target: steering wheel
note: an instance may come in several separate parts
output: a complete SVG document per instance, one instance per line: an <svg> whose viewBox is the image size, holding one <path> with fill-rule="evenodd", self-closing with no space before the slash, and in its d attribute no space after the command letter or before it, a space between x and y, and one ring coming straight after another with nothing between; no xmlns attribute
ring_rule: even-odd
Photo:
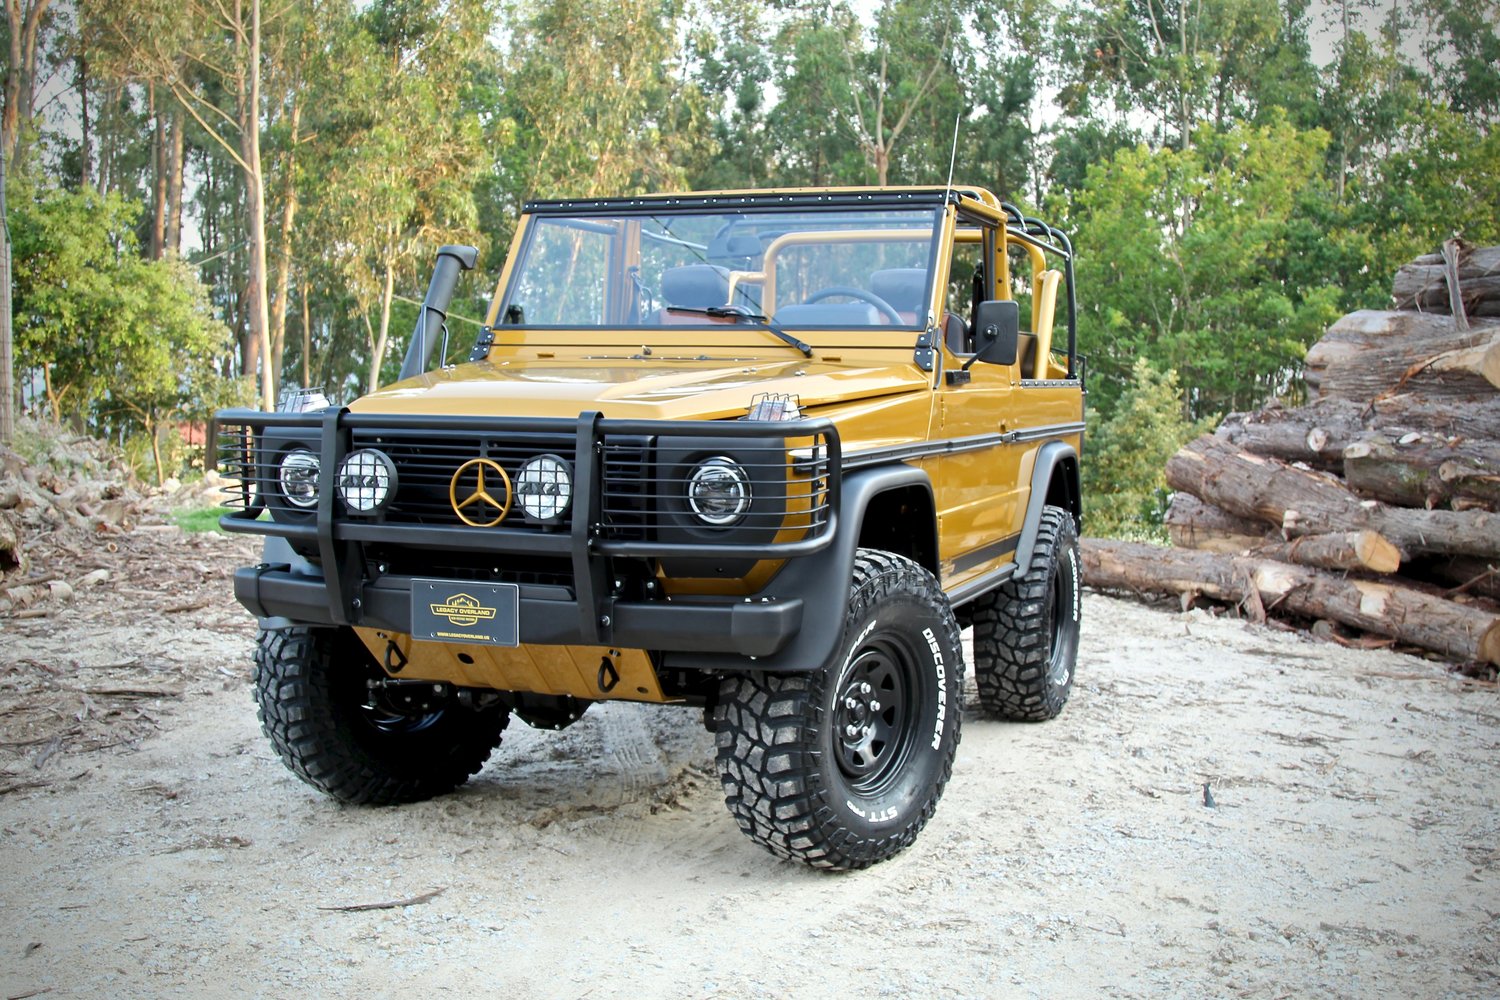
<svg viewBox="0 0 1500 1000"><path fill-rule="evenodd" d="M872 292L852 286L833 286L819 290L804 300L804 304L813 304L828 298L841 296L863 301L873 306L894 324L899 326L906 325L907 321L900 315L890 303Z"/></svg>

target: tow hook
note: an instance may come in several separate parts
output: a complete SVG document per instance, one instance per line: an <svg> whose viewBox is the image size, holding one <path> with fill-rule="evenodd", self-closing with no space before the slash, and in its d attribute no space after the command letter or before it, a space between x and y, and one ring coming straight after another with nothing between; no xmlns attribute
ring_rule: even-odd
<svg viewBox="0 0 1500 1000"><path fill-rule="evenodd" d="M426 714L440 709L453 695L453 686L445 683L410 679L384 678L372 678L367 681L368 693L366 708L398 712L402 714Z"/></svg>

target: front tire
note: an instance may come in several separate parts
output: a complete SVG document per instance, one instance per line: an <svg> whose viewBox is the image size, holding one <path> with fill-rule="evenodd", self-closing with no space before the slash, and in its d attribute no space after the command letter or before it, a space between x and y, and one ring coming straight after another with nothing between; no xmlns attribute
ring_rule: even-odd
<svg viewBox="0 0 1500 1000"><path fill-rule="evenodd" d="M1048 505L1044 509L1029 565L994 592L976 601L973 611L973 645L979 706L989 715L1013 721L1044 721L1059 715L1071 694L1079 643L1081 608L1081 576L1077 528L1070 512Z"/></svg>
<svg viewBox="0 0 1500 1000"><path fill-rule="evenodd" d="M360 804L391 804L421 801L452 790L478 771L499 743L510 713L502 706L474 710L451 702L407 711L372 701L369 682L386 676L368 650L350 628L293 628L261 632L256 655L255 692L262 729L287 767L308 784L341 801Z"/></svg>
<svg viewBox="0 0 1500 1000"><path fill-rule="evenodd" d="M944 594L931 574L908 558L873 550L858 551L840 650L834 668L806 674L745 673L724 679L714 713L717 761L728 807L744 833L777 856L833 870L859 869L889 858L910 845L932 815L950 774L960 733L963 662L958 629Z"/></svg>

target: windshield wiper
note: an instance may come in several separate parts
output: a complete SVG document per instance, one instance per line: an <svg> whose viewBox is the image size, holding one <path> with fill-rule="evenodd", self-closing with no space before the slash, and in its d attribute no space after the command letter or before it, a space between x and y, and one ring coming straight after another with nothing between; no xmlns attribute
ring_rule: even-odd
<svg viewBox="0 0 1500 1000"><path fill-rule="evenodd" d="M665 307L668 311L692 313L717 318L732 318L759 324L762 328L771 333L787 344L801 351L804 356L811 357L813 352L811 346L788 332L773 319L762 314L753 312L741 306L720 306L698 307L674 306L670 305Z"/></svg>

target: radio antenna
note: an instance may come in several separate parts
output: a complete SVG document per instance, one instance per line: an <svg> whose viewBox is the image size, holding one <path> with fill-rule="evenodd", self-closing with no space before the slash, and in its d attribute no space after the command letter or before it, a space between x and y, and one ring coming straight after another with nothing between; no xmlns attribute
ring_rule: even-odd
<svg viewBox="0 0 1500 1000"><path fill-rule="evenodd" d="M945 193L945 202L951 193L959 129L962 114L961 110L956 114L950 158L950 165Z"/></svg>

